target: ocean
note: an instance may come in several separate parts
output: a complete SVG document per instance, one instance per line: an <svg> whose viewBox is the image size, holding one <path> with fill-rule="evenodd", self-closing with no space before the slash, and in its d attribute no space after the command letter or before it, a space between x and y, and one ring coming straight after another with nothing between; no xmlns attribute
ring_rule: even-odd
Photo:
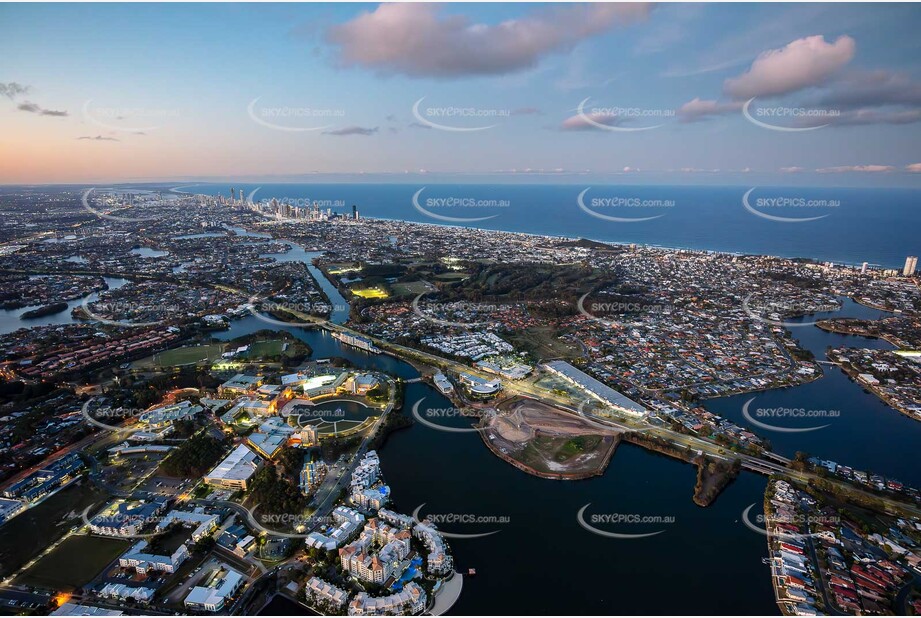
<svg viewBox="0 0 921 618"><path fill-rule="evenodd" d="M863 262L886 268L901 268L906 256L921 253L921 191L915 189L762 187L522 185L325 184L221 184L182 185L181 191L228 196L232 185L257 201L274 198L296 205L317 203L338 213L350 213L354 204L362 216L567 237L582 237L606 242L635 243L667 247L805 258L857 265Z"/></svg>

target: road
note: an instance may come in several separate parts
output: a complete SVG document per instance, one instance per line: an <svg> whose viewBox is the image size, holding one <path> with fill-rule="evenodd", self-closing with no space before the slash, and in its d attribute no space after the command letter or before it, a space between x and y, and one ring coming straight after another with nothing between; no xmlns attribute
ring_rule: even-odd
<svg viewBox="0 0 921 618"><path fill-rule="evenodd" d="M821 481L835 485L844 493L878 501L887 506L893 514L900 514L912 517L921 517L921 509L914 505L872 493L842 479L823 477L811 472L801 472L776 463L777 455L757 457L729 451L723 446L711 440L681 433L644 422L623 419L620 423L595 417L597 421L610 424L615 427L648 433L682 448L687 447L715 458L739 458L745 469L767 475L776 474L801 482ZM379 339L341 325L332 323L327 320L304 314L296 317L311 320L321 327L330 331L362 336L371 340L377 347L398 357L408 357L445 370L467 373L488 379L495 377L471 368L464 364L429 353ZM560 408L567 412L579 415L578 407L582 402L538 386L526 380L506 381L503 385L504 392L536 399Z"/></svg>
<svg viewBox="0 0 921 618"><path fill-rule="evenodd" d="M389 398L388 402L370 431L366 434L359 447L345 468L336 472L334 477L331 469L323 483L332 478L332 482L324 489L323 485L316 491L312 505L316 506L313 514L321 523L332 510L341 492L350 483L351 475L361 458L368 451L368 447L380 429L387 416L394 409L396 398L396 384L393 380L388 378L389 388ZM316 499L322 490L324 493L317 503Z"/></svg>

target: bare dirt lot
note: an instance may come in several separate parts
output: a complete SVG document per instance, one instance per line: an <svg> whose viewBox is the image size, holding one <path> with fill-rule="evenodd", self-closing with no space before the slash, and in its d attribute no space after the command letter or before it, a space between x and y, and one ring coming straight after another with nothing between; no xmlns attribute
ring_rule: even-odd
<svg viewBox="0 0 921 618"><path fill-rule="evenodd" d="M573 414L531 399L515 398L502 403L499 407L499 414L492 418L482 433L483 440L494 453L520 469L537 476L555 479L580 479L600 474L604 471L620 440L620 431L605 427Z"/></svg>

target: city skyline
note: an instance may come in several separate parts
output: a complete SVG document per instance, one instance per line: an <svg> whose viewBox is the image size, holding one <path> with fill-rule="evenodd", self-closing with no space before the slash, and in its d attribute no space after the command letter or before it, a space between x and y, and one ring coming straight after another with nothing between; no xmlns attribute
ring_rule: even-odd
<svg viewBox="0 0 921 618"><path fill-rule="evenodd" d="M0 43L8 68L0 77L0 114L5 126L0 171L1 184L150 182L163 181L472 182L773 185L919 186L921 163L917 150L921 112L915 25L920 9L911 5L704 5L620 5L421 5L5 5L0 11L9 32Z"/></svg>

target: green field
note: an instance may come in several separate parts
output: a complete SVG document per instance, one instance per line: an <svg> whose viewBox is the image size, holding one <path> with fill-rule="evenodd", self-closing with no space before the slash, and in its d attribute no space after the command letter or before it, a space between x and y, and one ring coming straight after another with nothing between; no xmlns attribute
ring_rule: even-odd
<svg viewBox="0 0 921 618"><path fill-rule="evenodd" d="M433 278L443 281L457 281L465 279L471 275L469 273L461 271L457 271L455 272L451 272L439 274Z"/></svg>
<svg viewBox="0 0 921 618"><path fill-rule="evenodd" d="M57 591L70 592L89 583L109 564L130 547L131 542L127 540L83 535L76 535L70 537L49 554L43 557L15 580L16 584L52 589Z"/></svg>
<svg viewBox="0 0 921 618"><path fill-rule="evenodd" d="M203 362L211 362L220 359L224 348L224 344L209 344L203 345L182 347L164 351L153 356L142 359L133 364L133 368L170 367L188 365Z"/></svg>
<svg viewBox="0 0 921 618"><path fill-rule="evenodd" d="M81 523L80 514L89 506L100 503L107 498L107 494L90 485L80 485L74 484L59 492L34 507L27 510L0 527L0 576L8 576L42 551L47 546L63 536L71 526Z"/></svg>
<svg viewBox="0 0 921 618"><path fill-rule="evenodd" d="M412 282L403 282L391 284L391 288L396 296L414 296L429 291L429 287L424 281L414 281Z"/></svg>
<svg viewBox="0 0 921 618"><path fill-rule="evenodd" d="M264 341L258 341L251 344L249 351L245 354L245 358L250 359L259 359L279 356L283 353L288 356L292 356L296 354L297 346L290 342L279 340L268 340ZM286 343L288 344L287 349L284 348Z"/></svg>

